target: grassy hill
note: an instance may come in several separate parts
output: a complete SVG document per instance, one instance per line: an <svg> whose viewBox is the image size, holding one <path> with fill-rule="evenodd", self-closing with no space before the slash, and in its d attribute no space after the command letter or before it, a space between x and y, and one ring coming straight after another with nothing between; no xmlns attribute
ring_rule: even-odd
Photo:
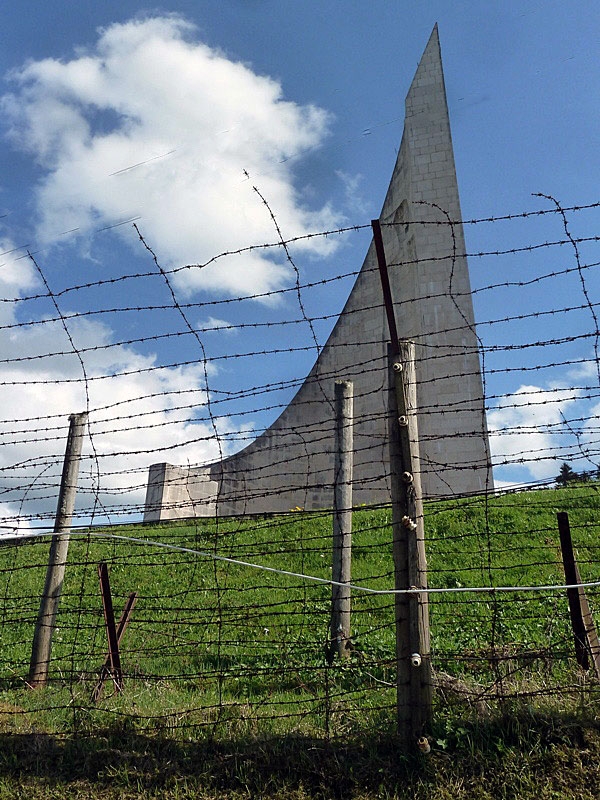
<svg viewBox="0 0 600 800"><path fill-rule="evenodd" d="M370 797L485 798L491 797L584 798L600 797L597 681L576 667L565 591L530 591L528 587L564 583L555 512L568 511L583 580L599 580L599 486L591 483L497 497L428 504L425 523L430 586L451 591L430 595L432 658L437 683L430 755L400 755L395 740L394 597L353 590L353 653L348 663L326 663L331 587L296 576L331 577L331 515L296 512L282 517L211 521L82 532L72 538L54 644L49 687L32 692L25 686L49 540L0 548L1 635L0 688L0 800L4 797ZM393 587L390 511L384 508L356 511L353 536L353 584L382 591ZM126 688L118 695L109 680L98 703L90 699L107 647L96 571L99 560L108 563L116 616L131 591L139 597L121 646ZM517 592L462 592L467 587L521 587ZM252 564L296 574L263 571ZM587 592L594 610L596 589Z"/></svg>

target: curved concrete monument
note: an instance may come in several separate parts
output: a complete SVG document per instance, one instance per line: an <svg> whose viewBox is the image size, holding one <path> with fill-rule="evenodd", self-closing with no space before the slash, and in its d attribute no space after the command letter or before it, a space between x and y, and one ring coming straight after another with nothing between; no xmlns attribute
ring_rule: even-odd
<svg viewBox="0 0 600 800"><path fill-rule="evenodd" d="M482 384L462 224L455 168L437 28L435 26L406 98L405 126L399 153L380 217L399 337L415 341L422 489L426 498L483 491L492 487ZM389 502L387 392L388 372L387 349L389 336L375 251L373 242L347 302L320 356L294 399L272 426L244 450L218 463L196 468L184 468L162 463L150 467L144 520L151 521L195 516L232 515L332 507L333 498L334 382L339 378L354 382L354 505Z"/></svg>

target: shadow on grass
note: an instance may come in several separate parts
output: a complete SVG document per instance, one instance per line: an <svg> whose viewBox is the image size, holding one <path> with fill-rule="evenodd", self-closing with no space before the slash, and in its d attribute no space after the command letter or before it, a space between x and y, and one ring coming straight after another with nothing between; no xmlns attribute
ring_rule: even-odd
<svg viewBox="0 0 600 800"><path fill-rule="evenodd" d="M412 772L418 771L418 757L411 759L402 756L394 739L374 739L360 743L336 743L307 737L257 738L247 741L205 741L182 742L167 737L145 736L115 728L88 738L68 738L63 740L47 734L0 735L0 778L31 779L63 785L83 782L95 785L100 797L102 785L113 790L117 787L150 793L172 789L178 784L203 792L199 796L237 796L262 797L295 796L343 798L366 793L375 797L393 793L400 783L406 783Z"/></svg>
<svg viewBox="0 0 600 800"><path fill-rule="evenodd" d="M195 797L204 798L251 797L274 798L446 798L544 797L600 798L600 726L597 722L545 716L464 723L443 737L432 739L432 754L402 755L395 738L375 735L355 742L327 741L301 736L258 738L243 741L219 740L181 741L168 737L142 735L126 727L115 727L87 736L60 738L42 733L0 734L0 785L27 787L29 797ZM36 793L41 784L47 788L43 793Z"/></svg>

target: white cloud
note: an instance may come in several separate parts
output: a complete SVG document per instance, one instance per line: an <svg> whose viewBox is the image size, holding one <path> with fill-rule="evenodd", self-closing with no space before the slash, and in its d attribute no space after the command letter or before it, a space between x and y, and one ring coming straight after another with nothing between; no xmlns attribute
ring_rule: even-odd
<svg viewBox="0 0 600 800"><path fill-rule="evenodd" d="M93 258L92 232L122 220L139 217L140 230L164 267L201 264L219 254L278 240L274 224L254 185L267 200L286 239L341 224L341 215L328 206L312 208L293 171L304 153L319 146L327 135L331 117L322 109L285 100L280 84L196 40L194 28L180 17L166 15L112 25L101 31L94 47L67 60L47 59L31 61L11 73L12 92L0 99L1 119L12 144L30 154L41 168L36 191L32 246L50 253L57 244L77 244L85 257ZM27 305L33 325L17 314L17 304L0 303L0 359L4 360L0 395L4 422L0 423L0 509L8 524L26 525L38 515L49 521L54 511L70 414L89 409L91 439L86 439L77 506L91 508L96 494L103 506L132 510L143 504L148 464L162 460L194 464L218 459L222 450L206 413L207 389L202 365L155 369L155 357L118 341L117 333L94 317L68 319L69 332L78 350L82 350L88 384L82 380L82 366L60 322L35 315L41 305ZM178 271L173 277L179 291L214 290L237 296L268 292L281 286L290 273L283 254L271 249L235 254L202 268ZM0 292L5 299L45 290L32 262L8 240L0 242ZM337 246L333 240L316 237L295 246L308 256L327 255ZM140 254L144 251L130 225L114 229ZM224 436L248 433L222 417L214 422ZM198 326L227 332L228 322L212 317ZM78 295L73 311L87 311ZM70 294L59 302L67 316Z"/></svg>
<svg viewBox="0 0 600 800"><path fill-rule="evenodd" d="M363 216L367 215L372 210L360 193L360 186L363 180L363 176L359 174L355 175L351 175L339 169L336 174L343 184L348 208L357 214Z"/></svg>
<svg viewBox="0 0 600 800"><path fill-rule="evenodd" d="M14 306L12 302L17 300L23 291L31 289L38 284L38 279L31 260L22 256L22 251L9 239L0 237L0 297L4 300L0 304L0 326L14 323Z"/></svg>
<svg viewBox="0 0 600 800"><path fill-rule="evenodd" d="M582 450L588 457L590 461L597 470L600 466L600 404L595 404L591 409L586 423L582 432L581 441Z"/></svg>
<svg viewBox="0 0 600 800"><path fill-rule="evenodd" d="M139 513L144 501L148 464L161 461L195 464L219 459L228 444L220 448L212 422L206 412L207 394L203 364L156 369L153 355L143 355L130 346L115 343L113 331L106 325L83 317L67 320L71 339L84 361L87 383L83 379L82 366L60 321L44 318L25 326L16 317L16 303L1 303L0 308L0 357L3 361L0 401L4 416L0 428L0 525L26 530L30 521L40 517L47 525L52 519L56 504L70 414L89 410L89 435L85 439L77 506L84 520L98 498L97 512L108 509L117 521L123 513ZM17 296L37 282L30 261L22 260L6 271L0 267L0 291L3 297ZM217 421L220 435L237 431L227 420Z"/></svg>
<svg viewBox="0 0 600 800"><path fill-rule="evenodd" d="M217 330L221 331L225 333L234 334L238 332L236 327L231 322L210 316L207 320L198 322L198 329L205 332Z"/></svg>
<svg viewBox="0 0 600 800"><path fill-rule="evenodd" d="M11 74L15 90L3 98L2 109L13 143L31 153L46 173L37 189L37 244L54 244L61 233L77 227L80 237L119 220L139 216L142 231L164 265L202 264L218 253L276 240L274 226L267 209L252 187L255 182L273 210L285 238L339 225L342 217L328 206L311 210L296 187L289 159L318 144L327 136L330 115L313 105L301 106L284 99L281 84L193 39L193 27L177 16L159 16L112 25L101 31L94 49L65 62L50 58L30 62ZM233 294L263 292L279 287L287 271L284 260L259 250L197 269L176 273L180 289L213 288ZM337 246L332 240L317 237L300 245L307 254L328 254ZM118 229L136 248L141 247L129 227Z"/></svg>
<svg viewBox="0 0 600 800"><path fill-rule="evenodd" d="M524 464L533 478L537 480L553 477L557 471L555 457L561 461L566 459L565 444L573 445L564 436L570 433L564 424L565 410L578 399L578 392L565 388L546 389L533 385L523 385L513 393L503 397L496 408L487 414L490 444L494 464L506 463L517 465Z"/></svg>
<svg viewBox="0 0 600 800"><path fill-rule="evenodd" d="M10 505L4 503L0 503L0 539L5 538L11 538L16 535L21 536L29 534L32 529L28 521L20 517Z"/></svg>

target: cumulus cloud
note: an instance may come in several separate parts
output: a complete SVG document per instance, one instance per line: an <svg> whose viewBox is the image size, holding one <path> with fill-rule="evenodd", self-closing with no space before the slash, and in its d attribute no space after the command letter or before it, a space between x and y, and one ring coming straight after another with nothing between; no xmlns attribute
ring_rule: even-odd
<svg viewBox="0 0 600 800"><path fill-rule="evenodd" d="M15 246L14 242L7 238L0 237L0 296L5 301L0 304L0 325L9 324L15 321L15 305L22 293L36 286L38 282L38 278L32 262L22 255L21 249Z"/></svg>
<svg viewBox="0 0 600 800"><path fill-rule="evenodd" d="M85 438L81 486L78 507L89 509L99 500L98 512L107 507L117 513L138 511L143 505L148 463L169 460L193 464L217 459L221 454L213 427L205 414L203 419L193 411L205 409L207 397L202 371L199 366L152 370L153 359L145 358L123 346L117 346L110 359L116 375L111 375L103 363L86 363L87 385L83 380L76 357L67 355L52 358L51 362L37 368L27 363L5 369L0 394L7 420L0 425L0 491L13 513L22 516L24 499L26 515L47 518L54 506L66 440L69 413L89 410L89 435ZM73 326L73 335L81 343L90 335L97 341L107 334L102 325ZM57 345L62 339L60 330L52 323L45 326L47 341Z"/></svg>
<svg viewBox="0 0 600 800"><path fill-rule="evenodd" d="M236 296L266 293L281 287L290 276L288 263L276 249L235 253L249 246L278 240L269 207L286 239L340 225L343 216L328 205L315 208L295 173L303 154L315 150L326 138L331 121L329 113L312 105L299 105L285 98L280 83L198 41L194 26L172 14L114 24L100 31L92 49L78 49L72 58L33 60L10 72L10 91L0 99L2 125L12 145L31 155L39 167L31 229L34 250L44 247L47 260L58 245L76 245L86 257L93 257L93 231L138 217L142 233L163 266L202 265L172 273L176 289L185 295L201 290ZM125 336L98 317L86 317L86 297L69 295L60 304L68 319L68 333L49 305L32 305L28 318L18 303L0 302L0 355L3 365L0 399L4 412L0 430L0 510L7 526L27 527L33 519L53 517L70 414L88 409L90 437L86 437L78 503L80 509L134 510L143 505L148 464L165 460L181 464L207 463L227 453L227 435L246 437L253 424L236 425L224 418L211 419L205 369L201 363L167 368L145 346L119 343ZM4 301L46 291L32 261L8 239L0 242L0 292ZM316 237L296 245L308 257L327 256L337 247L334 240ZM211 317L197 328L228 333L229 322ZM114 229L140 254L140 243L129 225ZM102 280L103 265L93 262L93 268ZM222 252L234 253L225 260L213 259ZM65 272L66 285L78 282Z"/></svg>
<svg viewBox="0 0 600 800"><path fill-rule="evenodd" d="M93 509L102 518L106 510L118 520L123 514L137 513L143 507L148 463L169 460L192 464L215 460L226 453L227 444L220 445L218 437L236 431L228 420L209 419L205 368L201 363L176 367L159 367L154 356L142 354L130 346L117 343L109 326L86 317L67 319L68 336L60 319L43 317L23 322L16 315L17 303L0 303L0 359L3 363L0 398L3 415L0 430L0 535L13 530L26 531L35 519L49 522L54 514L70 414L89 411L89 434L85 439L77 506L82 519L89 518ZM22 259L6 269L0 263L0 297L17 298L28 288L41 288L31 261Z"/></svg>
<svg viewBox="0 0 600 800"><path fill-rule="evenodd" d="M64 61L51 58L30 62L10 74L14 90L2 98L2 109L12 143L32 154L45 173L37 190L37 243L54 244L61 233L75 229L80 237L119 220L140 217L144 233L165 265L202 264L218 253L277 240L268 210L252 187L256 184L274 212L286 239L338 225L342 216L330 207L310 208L295 180L291 158L319 145L328 134L329 113L312 105L301 106L284 98L280 83L196 40L193 26L177 16L158 16L112 25L100 31L95 48ZM180 290L213 289L233 294L269 291L280 286L288 270L284 261L263 251L244 254L227 262L176 273ZM334 241L315 237L300 245L307 254L322 255L332 252ZM130 228L120 230L135 245Z"/></svg>
<svg viewBox="0 0 600 800"><path fill-rule="evenodd" d="M553 477L557 473L556 460L566 460L573 452L573 437L565 421L566 410L578 399L578 392L567 388L544 388L533 385L523 385L514 392L503 397L496 408L488 413L488 429L493 460L496 465L525 465L534 480L541 480Z"/></svg>

